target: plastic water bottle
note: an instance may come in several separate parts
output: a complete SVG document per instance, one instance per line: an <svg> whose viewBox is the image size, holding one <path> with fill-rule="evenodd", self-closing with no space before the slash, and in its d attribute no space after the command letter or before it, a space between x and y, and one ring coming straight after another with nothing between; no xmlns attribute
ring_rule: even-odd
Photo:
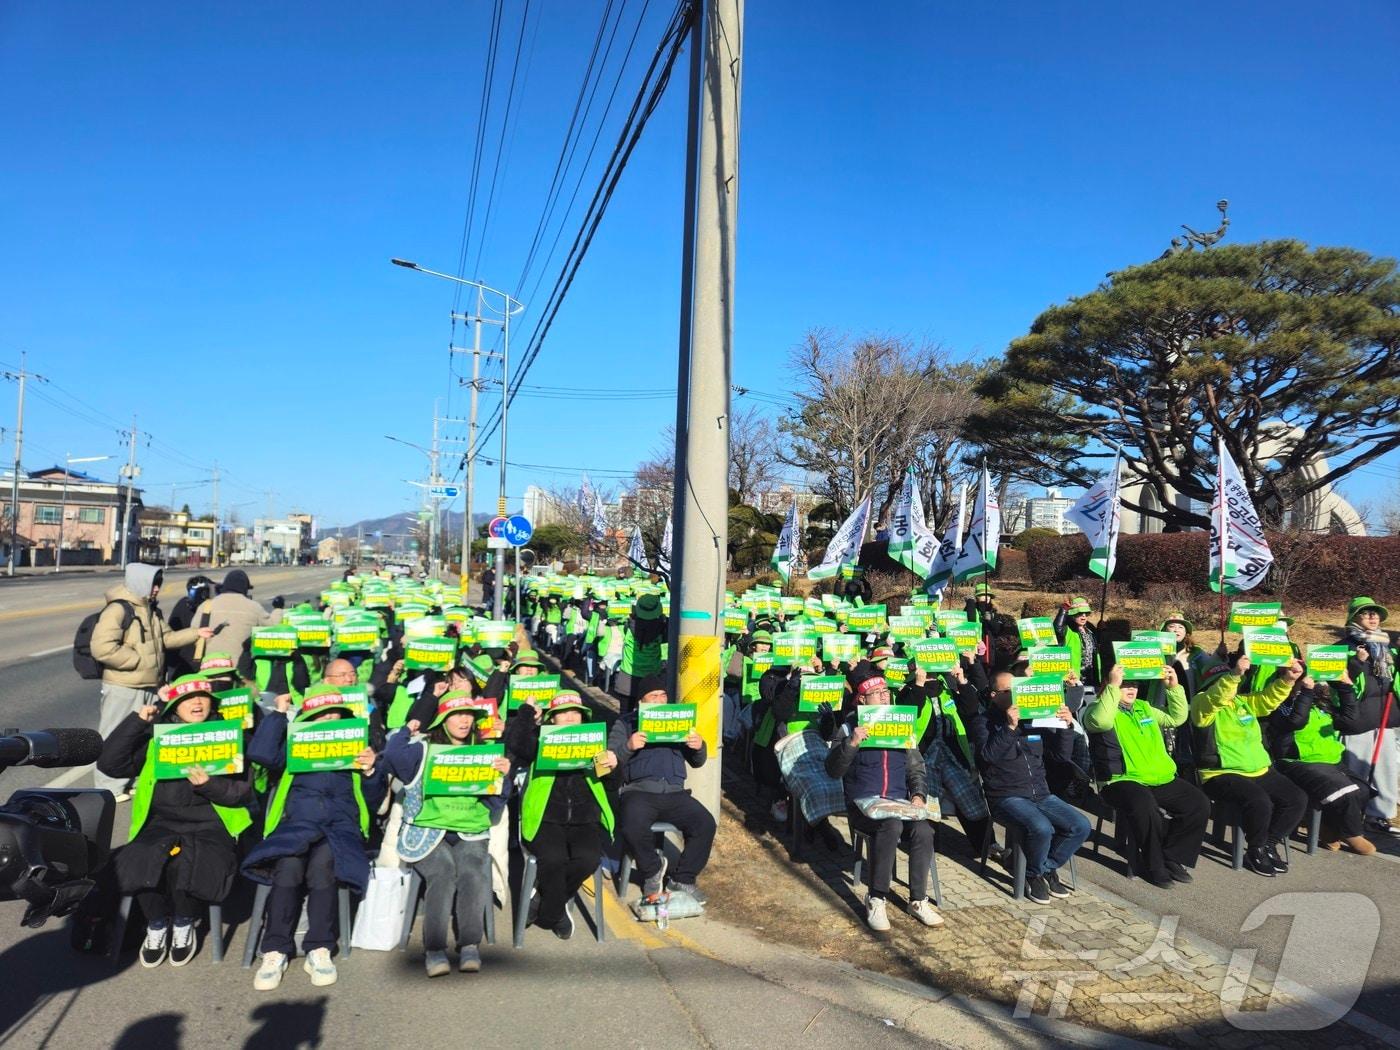
<svg viewBox="0 0 1400 1050"><path fill-rule="evenodd" d="M662 893L658 898L655 908L655 912L658 929L664 930L669 928L669 893Z"/></svg>

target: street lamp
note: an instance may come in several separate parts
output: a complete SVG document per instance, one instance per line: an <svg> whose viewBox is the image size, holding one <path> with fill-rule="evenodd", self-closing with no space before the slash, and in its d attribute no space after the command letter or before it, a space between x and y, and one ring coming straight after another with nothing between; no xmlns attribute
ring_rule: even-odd
<svg viewBox="0 0 1400 1050"><path fill-rule="evenodd" d="M467 591L474 490L475 440L475 426L477 395L476 367L479 360L481 327L483 323L500 324L503 332L502 367L502 400L500 426L500 464L497 515L504 515L506 510L507 477L506 454L508 429L510 318L524 310L525 306L509 294L476 281L429 269L409 260L391 258L391 264L474 288L477 292L477 307L472 318L474 325L473 372L470 428L467 465L467 493L463 524L461 591L464 600ZM488 294L500 296L503 302L499 320L483 318L484 296ZM503 586L496 586L494 595L493 618L501 619L503 606Z"/></svg>
<svg viewBox="0 0 1400 1050"><path fill-rule="evenodd" d="M439 544L438 497L431 495L431 487L439 482L438 467L438 453L436 449L430 449L410 441L389 435L384 435L385 439L413 448L423 453L428 457L430 471L429 484L425 485L415 482L409 482L429 490L429 498L433 505L432 517L430 527L428 561L431 571L437 573L439 562Z"/></svg>
<svg viewBox="0 0 1400 1050"><path fill-rule="evenodd" d="M66 516L66 499L71 466L76 463L88 463L109 460L111 456L72 457L65 452L65 470L63 484L59 528L58 544L55 554L55 564L54 573L59 573L61 569L61 557L64 541L64 524Z"/></svg>

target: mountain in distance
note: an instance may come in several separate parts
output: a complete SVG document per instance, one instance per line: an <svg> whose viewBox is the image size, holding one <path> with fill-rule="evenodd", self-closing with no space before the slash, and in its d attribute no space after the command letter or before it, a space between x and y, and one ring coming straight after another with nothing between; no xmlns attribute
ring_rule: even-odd
<svg viewBox="0 0 1400 1050"><path fill-rule="evenodd" d="M418 525L417 512L405 511L387 517L369 518L341 526L319 526L317 539L340 536L353 537L359 529L365 542L372 545L376 543L375 532L381 532L386 552L400 552L406 550L408 540ZM442 526L445 535L460 536L464 516L459 512L447 512L442 515ZM495 516L490 513L477 512L473 517L474 524L479 527L488 523Z"/></svg>

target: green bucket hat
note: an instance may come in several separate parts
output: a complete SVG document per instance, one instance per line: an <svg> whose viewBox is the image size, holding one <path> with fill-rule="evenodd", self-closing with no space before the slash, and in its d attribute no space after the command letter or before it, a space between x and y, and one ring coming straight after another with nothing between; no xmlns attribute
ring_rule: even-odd
<svg viewBox="0 0 1400 1050"><path fill-rule="evenodd" d="M1360 612L1370 609L1375 609L1379 614L1382 622L1388 619L1388 610L1370 597L1356 597L1350 602L1348 608L1348 621L1352 621Z"/></svg>
<svg viewBox="0 0 1400 1050"><path fill-rule="evenodd" d="M643 595L637 599L633 607L633 614L640 620L652 620L661 617L661 603L658 595L653 593Z"/></svg>
<svg viewBox="0 0 1400 1050"><path fill-rule="evenodd" d="M767 630L754 630L750 636L751 642L759 642L766 643L771 645L773 640L771 632Z"/></svg>
<svg viewBox="0 0 1400 1050"><path fill-rule="evenodd" d="M568 710L577 710L586 716L590 713L589 709L577 692L565 690L558 693L550 700L544 713L544 718L551 720L555 714Z"/></svg>
<svg viewBox="0 0 1400 1050"><path fill-rule="evenodd" d="M231 654L220 652L205 653L200 663L199 668L200 676L207 678L224 677L233 677L237 675L237 662Z"/></svg>
<svg viewBox="0 0 1400 1050"><path fill-rule="evenodd" d="M974 597L981 597L994 598L995 595L988 584L980 583L974 586L973 591Z"/></svg>
<svg viewBox="0 0 1400 1050"><path fill-rule="evenodd" d="M344 700L340 686L330 683L320 683L310 687L306 692L293 720L298 722L308 720L312 717L330 710L338 710L348 717L354 717L356 711Z"/></svg>
<svg viewBox="0 0 1400 1050"><path fill-rule="evenodd" d="M545 666L541 659L537 656L534 650L521 650L512 664L511 670L513 671L521 667L529 666L543 669Z"/></svg>
<svg viewBox="0 0 1400 1050"><path fill-rule="evenodd" d="M1166 615L1159 628L1159 631L1166 631L1169 625L1174 622L1182 624L1188 634L1193 633L1193 625L1191 621L1187 619L1185 615L1179 611L1173 610Z"/></svg>
<svg viewBox="0 0 1400 1050"><path fill-rule="evenodd" d="M476 718L493 715L492 709L478 701L469 690L453 690L445 693L440 697L435 717L425 729L430 730L439 726L452 714L466 712L474 714Z"/></svg>
<svg viewBox="0 0 1400 1050"><path fill-rule="evenodd" d="M1092 615L1093 610L1091 605L1087 599L1081 596L1075 596L1070 602L1067 612L1067 616L1073 616L1081 614Z"/></svg>
<svg viewBox="0 0 1400 1050"><path fill-rule="evenodd" d="M212 701L215 687L206 674L191 674L176 678L161 694L163 699L162 714L166 714L183 700L193 696L202 695L209 696Z"/></svg>

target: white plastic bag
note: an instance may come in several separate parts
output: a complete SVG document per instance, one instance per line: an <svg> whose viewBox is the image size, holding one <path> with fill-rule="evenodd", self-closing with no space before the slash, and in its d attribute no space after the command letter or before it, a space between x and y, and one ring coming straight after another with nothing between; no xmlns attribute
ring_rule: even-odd
<svg viewBox="0 0 1400 1050"><path fill-rule="evenodd" d="M411 882L411 874L408 869L393 867L377 866L373 870L366 894L357 911L350 943L353 948L381 951L391 951L397 949L401 935Z"/></svg>

